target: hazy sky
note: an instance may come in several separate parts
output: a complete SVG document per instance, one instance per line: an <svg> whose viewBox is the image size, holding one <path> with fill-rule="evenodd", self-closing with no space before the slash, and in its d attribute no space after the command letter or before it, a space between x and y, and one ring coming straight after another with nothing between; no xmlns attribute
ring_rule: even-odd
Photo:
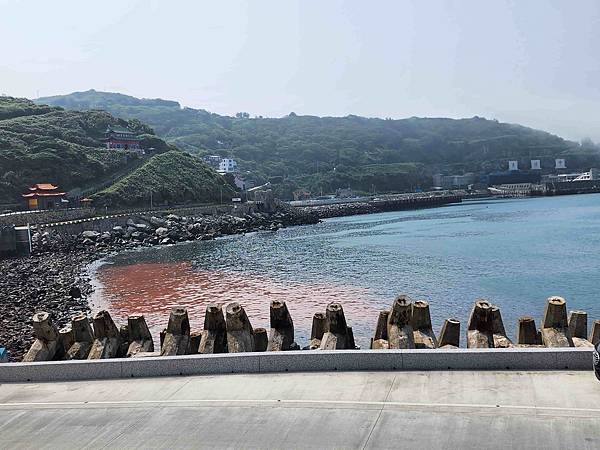
<svg viewBox="0 0 600 450"><path fill-rule="evenodd" d="M279 0L225 1L46 0L32 1L0 0L0 93L32 98L90 89L116 91L140 97L174 99L185 105L226 114L247 110L251 115L280 116L288 113L324 115L358 115L400 118L413 116L460 117L480 116L525 124L577 140L587 136L600 142L600 0L553 0L369 1Z"/></svg>

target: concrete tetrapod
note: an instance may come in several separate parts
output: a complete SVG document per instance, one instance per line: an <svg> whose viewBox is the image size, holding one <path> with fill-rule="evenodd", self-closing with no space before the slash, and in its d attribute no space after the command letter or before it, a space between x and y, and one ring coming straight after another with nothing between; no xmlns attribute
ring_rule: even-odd
<svg viewBox="0 0 600 450"><path fill-rule="evenodd" d="M594 345L596 345L600 339L600 320L595 320L592 325L592 329L590 334L589 341Z"/></svg>
<svg viewBox="0 0 600 450"><path fill-rule="evenodd" d="M491 310L491 325L492 339L494 348L507 348L514 347L511 341L507 336L503 323L501 315L500 310L496 305L492 305Z"/></svg>
<svg viewBox="0 0 600 450"><path fill-rule="evenodd" d="M119 351L121 342L121 337L120 332L107 310L97 312L93 318L94 328L94 339L92 346L88 355L88 359L103 359L116 357Z"/></svg>
<svg viewBox="0 0 600 450"><path fill-rule="evenodd" d="M542 346L541 336L539 331L536 327L534 318L527 316L519 318L518 324L517 335L517 346Z"/></svg>
<svg viewBox="0 0 600 450"><path fill-rule="evenodd" d="M128 324L124 324L119 327L120 342L119 349L117 353L117 357L121 358L126 357L128 350L130 342L129 332L129 328Z"/></svg>
<svg viewBox="0 0 600 450"><path fill-rule="evenodd" d="M269 336L267 330L264 328L256 328L253 330L254 334L254 340L255 350L253 351L259 352L263 352L267 351L268 346L269 342Z"/></svg>
<svg viewBox="0 0 600 450"><path fill-rule="evenodd" d="M254 338L253 329L251 324L243 307L238 302L230 303L226 308L227 345L229 353L246 352L250 352L254 351Z"/></svg>
<svg viewBox="0 0 600 450"><path fill-rule="evenodd" d="M413 328L411 324L412 320L412 304L410 298L405 295L400 295L395 300L392 308L389 314L387 327L388 345L390 349L410 349L415 348Z"/></svg>
<svg viewBox="0 0 600 450"><path fill-rule="evenodd" d="M541 334L543 344L547 347L573 347L574 345L568 325L566 302L564 298L556 296L548 297L542 323Z"/></svg>
<svg viewBox="0 0 600 450"><path fill-rule="evenodd" d="M209 304L206 308L204 323L204 329L202 332L198 353L204 354L221 353L227 353L227 333L225 320L221 306L216 304Z"/></svg>
<svg viewBox="0 0 600 450"><path fill-rule="evenodd" d="M467 328L467 348L493 348L493 337L491 331L491 317L492 305L485 300L479 298L475 303L470 315Z"/></svg>
<svg viewBox="0 0 600 450"><path fill-rule="evenodd" d="M444 321L444 323L440 332L440 336L438 344L440 348L458 348L460 345L460 320L449 318Z"/></svg>
<svg viewBox="0 0 600 450"><path fill-rule="evenodd" d="M67 325L59 330L59 348L55 356L55 359L63 359L67 351L74 343L74 334L71 325Z"/></svg>
<svg viewBox="0 0 600 450"><path fill-rule="evenodd" d="M570 333L575 347L593 347L593 345L587 338L587 313L583 311L570 311L568 318L568 324Z"/></svg>
<svg viewBox="0 0 600 450"><path fill-rule="evenodd" d="M187 354L198 354L201 341L202 333L197 331L195 331L190 333L190 337L189 338Z"/></svg>
<svg viewBox="0 0 600 450"><path fill-rule="evenodd" d="M154 345L152 337L144 317L143 315L132 315L128 317L129 345L126 354L127 357L134 357L139 353L154 352Z"/></svg>
<svg viewBox="0 0 600 450"><path fill-rule="evenodd" d="M82 360L87 358L88 356L94 340L94 336L92 328L86 314L79 314L71 318L71 327L73 331L73 336L74 342L67 351L64 357L67 360Z"/></svg>
<svg viewBox="0 0 600 450"><path fill-rule="evenodd" d="M60 346L58 329L53 323L51 315L47 312L41 311L33 315L33 327L34 335L36 339L23 359L24 362L47 361L52 360L58 351Z"/></svg>
<svg viewBox="0 0 600 450"><path fill-rule="evenodd" d="M292 318L284 301L273 300L270 305L270 327L267 351L279 351L291 349L294 345L294 327Z"/></svg>
<svg viewBox="0 0 600 450"><path fill-rule="evenodd" d="M387 329L387 324L390 311L384 310L379 312L378 318L375 331L374 336L371 340L371 345L369 346L373 349L385 349L389 348Z"/></svg>
<svg viewBox="0 0 600 450"><path fill-rule="evenodd" d="M319 349L321 344L322 339L326 329L326 316L323 312L316 312L313 316L310 341L308 349L312 350Z"/></svg>
<svg viewBox="0 0 600 450"><path fill-rule="evenodd" d="M161 356L166 356L185 355L188 350L190 334L190 327L187 309L180 307L174 307L171 311L163 343L161 347Z"/></svg>
<svg viewBox="0 0 600 450"><path fill-rule="evenodd" d="M355 349L351 346L354 344L352 335L349 332L342 305L339 303L334 302L327 305L325 314L326 318L326 328L321 341L320 349L323 350L346 349Z"/></svg>
<svg viewBox="0 0 600 450"><path fill-rule="evenodd" d="M412 308L412 317L411 324L413 328L413 332L415 348L420 349L435 349L438 345L437 339L433 331L432 327L429 307L429 303L422 300L418 300L413 303Z"/></svg>

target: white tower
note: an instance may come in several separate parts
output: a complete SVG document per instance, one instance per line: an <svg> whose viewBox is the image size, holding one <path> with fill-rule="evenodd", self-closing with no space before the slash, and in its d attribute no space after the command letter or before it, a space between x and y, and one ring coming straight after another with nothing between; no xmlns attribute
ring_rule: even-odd
<svg viewBox="0 0 600 450"><path fill-rule="evenodd" d="M509 171L514 171L518 170L518 161L514 160L510 160L512 161L508 161L508 167Z"/></svg>
<svg viewBox="0 0 600 450"><path fill-rule="evenodd" d="M541 167L540 160L531 160L531 170L541 170Z"/></svg>
<svg viewBox="0 0 600 450"><path fill-rule="evenodd" d="M565 159L555 159L555 168L558 169L566 169L566 166Z"/></svg>

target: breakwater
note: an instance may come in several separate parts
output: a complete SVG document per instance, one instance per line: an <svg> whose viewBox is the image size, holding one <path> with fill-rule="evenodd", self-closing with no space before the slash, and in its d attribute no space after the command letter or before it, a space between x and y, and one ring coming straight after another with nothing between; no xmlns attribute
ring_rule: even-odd
<svg viewBox="0 0 600 450"><path fill-rule="evenodd" d="M432 193L422 193L420 194L411 194L391 195L379 197L375 197L364 201L354 201L350 200L338 203L306 206L297 206L296 208L308 213L316 214L321 219L326 218L366 214L382 213L383 212L409 210L436 207L462 202L462 196L450 193L444 193L440 194Z"/></svg>
<svg viewBox="0 0 600 450"><path fill-rule="evenodd" d="M287 351L300 349L295 340L293 320L285 302L273 301L270 305L270 329L254 328L243 306L235 302L227 305L224 313L221 305L209 304L206 308L203 330L191 330L187 309L176 307L171 310L167 327L160 334L160 349L155 349L153 340L143 315L131 315L125 325L117 326L107 311L98 311L90 321L86 314L76 314L67 326L59 329L49 313L41 311L33 315L33 328L35 340L24 357L23 362L68 360L153 357L204 354ZM600 340L600 320L594 321L591 333L588 337L587 314L582 311L571 311L568 315L565 298L554 296L547 299L539 330L532 317L520 317L517 334L513 340L506 335L500 309L486 300L476 300L466 324L467 348L507 349L517 347L532 348L543 347L554 348L585 347L590 348ZM400 294L389 308L381 311L373 329L370 348L376 350L422 349L427 350L460 348L461 322L454 318L446 319L438 335L433 331L428 302L413 299ZM357 350L351 323L345 315L342 305L334 302L314 315L309 345L303 350Z"/></svg>

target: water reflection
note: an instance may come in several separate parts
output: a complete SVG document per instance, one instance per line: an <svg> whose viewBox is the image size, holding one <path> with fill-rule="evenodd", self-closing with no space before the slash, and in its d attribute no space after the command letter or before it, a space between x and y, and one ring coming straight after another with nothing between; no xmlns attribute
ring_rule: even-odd
<svg viewBox="0 0 600 450"><path fill-rule="evenodd" d="M107 302L113 318L120 323L125 323L129 314L144 314L155 338L167 323L170 309L174 306L185 306L188 310L193 331L202 329L206 305L211 302L223 305L235 301L244 306L254 327L269 327L269 302L276 299L286 301L293 318L299 343L305 344L309 337L313 313L323 311L328 303L334 301L342 302L346 314L357 321L355 327L358 343L364 346L368 343L368 324L374 323L378 314L377 299L368 289L332 283L304 283L296 281L283 282L265 276L242 274L216 270L197 269L189 262L166 262L156 263L143 262L132 265L106 265L98 272L98 280L102 286L102 301Z"/></svg>

